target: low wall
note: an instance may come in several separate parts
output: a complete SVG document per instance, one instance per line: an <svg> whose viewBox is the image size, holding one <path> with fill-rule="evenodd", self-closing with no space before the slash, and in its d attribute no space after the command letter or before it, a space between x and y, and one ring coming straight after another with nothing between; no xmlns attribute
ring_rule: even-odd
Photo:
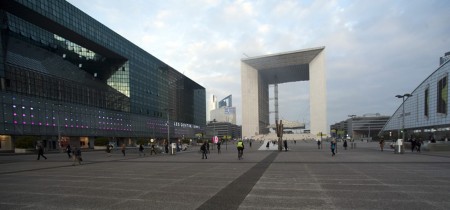
<svg viewBox="0 0 450 210"><path fill-rule="evenodd" d="M425 144L426 146L426 150L431 151L450 151L450 143L446 142L438 142L436 143L429 143Z"/></svg>

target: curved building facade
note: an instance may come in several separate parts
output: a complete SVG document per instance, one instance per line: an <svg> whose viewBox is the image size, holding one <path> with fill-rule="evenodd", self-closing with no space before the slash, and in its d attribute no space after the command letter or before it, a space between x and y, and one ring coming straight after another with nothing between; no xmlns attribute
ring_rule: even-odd
<svg viewBox="0 0 450 210"><path fill-rule="evenodd" d="M194 137L196 133L201 132L206 123L206 105L205 88L185 76L168 65L127 40L64 0L49 1L41 0L9 0L0 2L1 30L0 71L1 90L0 137L2 144L1 150L14 148L14 139L19 136L37 136L44 141L48 149L56 149L64 144L75 142L89 148L96 137L107 137L126 144L137 138L167 138L170 133L169 139Z"/></svg>
<svg viewBox="0 0 450 210"><path fill-rule="evenodd" d="M437 140L445 139L446 137L450 137L450 120L448 98L449 100L448 87L448 83L450 68L450 52L447 52L444 56L440 58L440 66L420 84L414 91L410 93L412 96L403 98L402 103L388 121L379 134L382 135L386 138L402 138L401 131L403 127L405 131L405 138L413 137L425 140L429 140L433 138Z"/></svg>

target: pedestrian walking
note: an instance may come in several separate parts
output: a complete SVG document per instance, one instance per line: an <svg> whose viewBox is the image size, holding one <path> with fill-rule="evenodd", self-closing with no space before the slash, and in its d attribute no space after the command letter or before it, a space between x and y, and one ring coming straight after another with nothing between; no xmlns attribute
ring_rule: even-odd
<svg viewBox="0 0 450 210"><path fill-rule="evenodd" d="M206 140L202 145L200 149L202 153L202 159L207 159L207 145L206 147L207 143Z"/></svg>
<svg viewBox="0 0 450 210"><path fill-rule="evenodd" d="M321 141L319 140L317 141L318 149L321 149Z"/></svg>
<svg viewBox="0 0 450 210"><path fill-rule="evenodd" d="M153 142L151 146L150 155L152 155L154 153L156 156L155 145Z"/></svg>
<svg viewBox="0 0 450 210"><path fill-rule="evenodd" d="M266 149L269 149L270 145L270 141L268 141L266 145Z"/></svg>
<svg viewBox="0 0 450 210"><path fill-rule="evenodd" d="M412 138L410 138L411 146L411 150L413 153L416 148L416 140Z"/></svg>
<svg viewBox="0 0 450 210"><path fill-rule="evenodd" d="M74 167L77 161L79 166L80 164L81 166L82 158L81 153L81 149L79 147L75 147L74 151L73 164L72 164Z"/></svg>
<svg viewBox="0 0 450 210"><path fill-rule="evenodd" d="M145 156L143 144L142 146L142 142L139 147L139 156L142 157L140 156Z"/></svg>
<svg viewBox="0 0 450 210"><path fill-rule="evenodd" d="M38 151L38 155L37 160L40 160L40 156L41 156L46 159L48 158L45 156L44 155L44 150L41 144L38 144L37 147Z"/></svg>
<svg viewBox="0 0 450 210"><path fill-rule="evenodd" d="M69 143L66 147L66 152L68 156L68 159L71 159L72 158L71 154L72 150L71 152L71 147Z"/></svg>
<svg viewBox="0 0 450 210"><path fill-rule="evenodd" d="M380 139L380 143L379 141L381 151L383 151L385 143L384 139Z"/></svg>
<svg viewBox="0 0 450 210"><path fill-rule="evenodd" d="M417 152L421 152L421 146L423 143L422 139L420 138L419 138L416 143L416 148Z"/></svg>
<svg viewBox="0 0 450 210"><path fill-rule="evenodd" d="M217 146L218 154L222 153L221 152L220 150L221 148L221 142L219 141L217 142Z"/></svg>
<svg viewBox="0 0 450 210"><path fill-rule="evenodd" d="M209 142L206 142L206 147L208 155L210 152L210 147Z"/></svg>
<svg viewBox="0 0 450 210"><path fill-rule="evenodd" d="M347 149L347 145L348 147L347 141L345 138L344 141L343 146L346 151Z"/></svg>
<svg viewBox="0 0 450 210"><path fill-rule="evenodd" d="M123 156L125 156L125 152L126 148L125 144L123 143L121 147L121 149Z"/></svg>
<svg viewBox="0 0 450 210"><path fill-rule="evenodd" d="M252 146L252 141L250 139L249 143L250 149Z"/></svg>
<svg viewBox="0 0 450 210"><path fill-rule="evenodd" d="M167 140L164 140L164 146L166 155L167 154L169 153L169 144Z"/></svg>
<svg viewBox="0 0 450 210"><path fill-rule="evenodd" d="M284 140L283 143L284 145L285 151L286 153L288 148L287 141L288 140Z"/></svg>
<svg viewBox="0 0 450 210"><path fill-rule="evenodd" d="M336 143L333 139L333 141L331 141L330 148L331 148L332 156L335 156Z"/></svg>
<svg viewBox="0 0 450 210"><path fill-rule="evenodd" d="M112 156L111 155L112 145L108 144L106 147L106 152L108 153L108 157Z"/></svg>

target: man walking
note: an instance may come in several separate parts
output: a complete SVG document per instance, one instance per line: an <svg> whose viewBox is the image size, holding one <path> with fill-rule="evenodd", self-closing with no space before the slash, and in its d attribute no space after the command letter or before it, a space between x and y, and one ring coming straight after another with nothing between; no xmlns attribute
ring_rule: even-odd
<svg viewBox="0 0 450 210"><path fill-rule="evenodd" d="M75 166L75 164L77 161L80 166L81 164L82 159L81 154L81 149L78 147L76 147L74 151L74 153L73 164L71 165Z"/></svg>
<svg viewBox="0 0 450 210"><path fill-rule="evenodd" d="M206 147L207 143L206 140L201 147L200 150L201 148L202 154L202 159L207 159L207 145Z"/></svg>
<svg viewBox="0 0 450 210"><path fill-rule="evenodd" d="M121 147L121 150L123 154L123 156L125 156L125 152L126 148L125 144L123 143Z"/></svg>
<svg viewBox="0 0 450 210"><path fill-rule="evenodd" d="M222 153L221 152L220 150L221 148L221 142L219 141L217 142L217 146L218 154Z"/></svg>
<svg viewBox="0 0 450 210"><path fill-rule="evenodd" d="M150 154L151 156L154 152L156 156L155 145L153 142L151 146Z"/></svg>
<svg viewBox="0 0 450 210"><path fill-rule="evenodd" d="M38 155L37 160L40 160L40 156L44 157L46 159L47 159L46 156L44 156L44 152L43 148L41 144L38 144L37 148L38 150Z"/></svg>

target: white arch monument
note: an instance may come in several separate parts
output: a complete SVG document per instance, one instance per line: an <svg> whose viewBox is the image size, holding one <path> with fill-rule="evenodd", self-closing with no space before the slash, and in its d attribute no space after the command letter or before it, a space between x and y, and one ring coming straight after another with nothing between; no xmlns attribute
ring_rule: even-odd
<svg viewBox="0 0 450 210"><path fill-rule="evenodd" d="M267 126L275 122L269 123L269 85L275 85L288 82L305 81L310 81L310 132L315 135L321 132L327 134L327 112L326 89L325 52L325 47L314 48L276 54L241 59L242 116L242 137L250 137L268 132ZM277 109L277 102L275 102L275 109Z"/></svg>

